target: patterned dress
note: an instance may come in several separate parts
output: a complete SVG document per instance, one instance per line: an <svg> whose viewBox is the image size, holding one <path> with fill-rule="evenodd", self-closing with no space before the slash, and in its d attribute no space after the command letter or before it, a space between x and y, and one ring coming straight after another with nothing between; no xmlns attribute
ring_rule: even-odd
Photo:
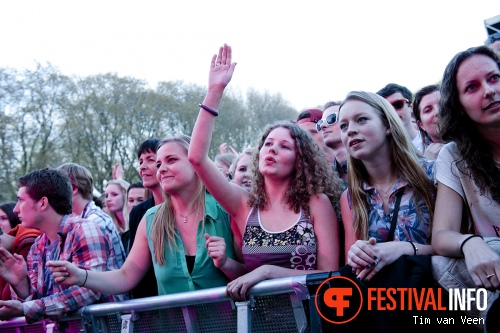
<svg viewBox="0 0 500 333"><path fill-rule="evenodd" d="M310 218L304 214L303 210L301 209L299 218L295 224L286 230L278 232L271 232L266 230L262 225L260 219L260 212L258 208L254 207L250 212L243 237L243 243L242 250L245 263L249 272L265 264L300 270L313 270L317 269L316 255L317 250L316 241L313 224Z"/></svg>

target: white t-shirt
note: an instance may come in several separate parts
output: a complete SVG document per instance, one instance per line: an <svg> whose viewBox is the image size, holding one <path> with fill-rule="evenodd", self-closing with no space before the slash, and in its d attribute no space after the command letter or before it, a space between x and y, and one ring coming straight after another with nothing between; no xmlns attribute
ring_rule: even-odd
<svg viewBox="0 0 500 333"><path fill-rule="evenodd" d="M492 199L490 194L487 191L484 195L480 195L480 191L474 182L465 174L460 171L456 165L455 161L459 160L460 156L454 142L445 145L441 150L436 161L436 178L438 181L452 189L460 195L468 206L472 220L471 222L475 229L475 233L485 237L500 237L500 204Z"/></svg>
<svg viewBox="0 0 500 333"><path fill-rule="evenodd" d="M412 141L412 143L417 150L420 154L423 154L424 150L423 142L422 141L422 137L420 131L417 131L418 134L417 135Z"/></svg>

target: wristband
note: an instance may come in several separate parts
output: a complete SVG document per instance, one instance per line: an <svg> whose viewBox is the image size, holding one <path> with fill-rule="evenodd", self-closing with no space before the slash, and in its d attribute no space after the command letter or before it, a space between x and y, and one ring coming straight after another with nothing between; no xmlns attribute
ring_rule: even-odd
<svg viewBox="0 0 500 333"><path fill-rule="evenodd" d="M477 234L473 234L468 237L461 243L460 247L460 251L465 258L465 256L463 250L463 248L466 242L473 238L478 237L480 237L482 240L483 238L482 236Z"/></svg>
<svg viewBox="0 0 500 333"><path fill-rule="evenodd" d="M412 245L414 252L413 256L414 255L418 255L418 248L412 241L408 240L407 242L408 242Z"/></svg>
<svg viewBox="0 0 500 333"><path fill-rule="evenodd" d="M212 108L202 104L199 104L199 107L205 110L210 113L214 116L218 116L219 114L220 113L216 110Z"/></svg>
<svg viewBox="0 0 500 333"><path fill-rule="evenodd" d="M89 271L85 270L86 275L85 279L83 283L80 287L84 287L84 286L86 283L88 276L88 272Z"/></svg>

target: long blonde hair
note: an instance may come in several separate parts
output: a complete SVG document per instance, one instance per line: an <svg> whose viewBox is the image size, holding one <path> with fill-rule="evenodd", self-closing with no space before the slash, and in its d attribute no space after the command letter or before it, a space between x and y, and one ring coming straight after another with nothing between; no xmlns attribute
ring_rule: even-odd
<svg viewBox="0 0 500 333"><path fill-rule="evenodd" d="M169 250L172 251L178 248L175 238L175 211L172 204L170 195L162 190L164 201L158 209L154 216L152 224L150 236L153 244L155 261L160 265L165 265L165 243L168 243ZM205 187L199 178L195 173L196 183L196 189L188 206L186 211L197 211L201 208L204 217L205 197ZM165 138L158 144L158 151L162 145L173 142L177 144L184 150L187 155L189 149L190 137L182 134ZM204 227L204 219L203 217L202 230Z"/></svg>
<svg viewBox="0 0 500 333"><path fill-rule="evenodd" d="M354 100L360 101L369 105L375 109L385 126L390 130L390 135L386 137L389 142L389 147L391 159L391 166L401 178L405 179L414 190L416 196L422 198L429 211L431 222L433 217L434 205L435 188L419 162L417 152L404 128L403 124L392 106L386 99L374 93L358 91L351 91L341 105L339 111L339 116L344 103ZM363 187L363 182L368 181L369 176L365 167L362 161L349 155L348 158L348 187L350 198L352 204L353 220L353 228L358 239L368 239L368 226L369 222L367 197ZM424 212L420 212L417 206L417 213L421 214Z"/></svg>
<svg viewBox="0 0 500 333"><path fill-rule="evenodd" d="M106 187L112 184L118 185L122 193L123 199L123 206L122 211L124 222L122 226L115 212L108 212L113 221L120 235L129 229L129 215L127 207L127 190L130 185L128 182L122 179L115 179L107 182Z"/></svg>

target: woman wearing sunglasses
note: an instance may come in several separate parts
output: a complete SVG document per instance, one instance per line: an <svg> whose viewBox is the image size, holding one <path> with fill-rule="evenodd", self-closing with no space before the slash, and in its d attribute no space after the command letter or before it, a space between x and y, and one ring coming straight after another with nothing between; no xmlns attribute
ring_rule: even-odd
<svg viewBox="0 0 500 333"><path fill-rule="evenodd" d="M275 123L267 127L260 139L253 158L252 179L252 188L250 192L235 184L226 181L208 155L209 148L216 118L225 87L231 80L236 63L232 63L230 46L224 45L212 59L209 75L208 91L201 108L193 130L189 158L195 170L211 194L231 216L243 236L243 254L248 273L230 282L227 287L228 294L237 300L245 299L247 290L260 280L325 271L339 270L339 245L338 222L332 202L340 193L336 184L341 184L341 179L336 178L325 157L309 135L294 123L287 121ZM232 269L232 261L225 261L225 265L219 266L223 271Z"/></svg>
<svg viewBox="0 0 500 333"><path fill-rule="evenodd" d="M415 94L413 111L417 122L422 140L422 144L424 148L422 155L427 158L435 160L439 152L444 145L444 142L438 133L437 125L438 119L440 94L439 89L440 89L439 85L429 85L422 88Z"/></svg>
<svg viewBox="0 0 500 333"><path fill-rule="evenodd" d="M417 153L393 107L383 98L376 94L365 92L350 92L342 104L339 113L339 122L342 140L349 154L348 161L349 184L341 199L341 209L346 238L345 243L348 263L360 280L369 280L385 266L394 262L402 255L433 254L430 242L430 225L434 208L435 187L432 180L434 162L418 158Z"/></svg>

